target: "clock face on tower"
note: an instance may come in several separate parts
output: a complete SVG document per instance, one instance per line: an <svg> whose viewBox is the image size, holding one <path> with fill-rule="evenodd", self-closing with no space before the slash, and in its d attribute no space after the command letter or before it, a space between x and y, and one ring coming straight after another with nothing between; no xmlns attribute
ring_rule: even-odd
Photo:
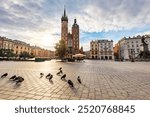
<svg viewBox="0 0 150 117"><path fill-rule="evenodd" d="M145 43L148 44L147 40L144 40Z"/></svg>

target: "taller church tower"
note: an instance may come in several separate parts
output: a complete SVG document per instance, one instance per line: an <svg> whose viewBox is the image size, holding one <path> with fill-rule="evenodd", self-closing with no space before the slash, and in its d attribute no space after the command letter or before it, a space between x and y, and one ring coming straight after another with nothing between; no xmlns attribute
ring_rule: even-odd
<svg viewBox="0 0 150 117"><path fill-rule="evenodd" d="M61 19L61 39L65 41L66 45L68 45L68 16L67 18L65 7L64 9L64 13Z"/></svg>

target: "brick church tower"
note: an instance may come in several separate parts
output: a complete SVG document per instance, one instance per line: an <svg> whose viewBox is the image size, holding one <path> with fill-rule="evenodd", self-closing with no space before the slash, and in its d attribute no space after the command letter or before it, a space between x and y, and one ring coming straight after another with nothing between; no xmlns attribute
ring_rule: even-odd
<svg viewBox="0 0 150 117"><path fill-rule="evenodd" d="M73 46L75 54L79 53L79 25L77 23L76 19L74 19L74 24L72 26L72 32Z"/></svg>
<svg viewBox="0 0 150 117"><path fill-rule="evenodd" d="M66 14L66 10L64 8L64 13L61 19L61 39L65 41L66 45L68 45L68 18Z"/></svg>

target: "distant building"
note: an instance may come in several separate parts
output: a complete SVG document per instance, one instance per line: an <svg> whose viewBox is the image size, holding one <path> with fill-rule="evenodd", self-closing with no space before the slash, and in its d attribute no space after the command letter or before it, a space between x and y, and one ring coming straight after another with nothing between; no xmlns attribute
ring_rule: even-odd
<svg viewBox="0 0 150 117"><path fill-rule="evenodd" d="M47 50L39 47L37 46L32 46L32 55L36 57L37 58L46 58L51 59L55 58L55 54L54 51Z"/></svg>
<svg viewBox="0 0 150 117"><path fill-rule="evenodd" d="M90 51L86 51L83 53L87 56L85 56L86 59L90 59L91 58L90 55Z"/></svg>
<svg viewBox="0 0 150 117"><path fill-rule="evenodd" d="M14 42L14 46L13 50L14 54L15 54L19 56L21 54L19 53L26 52L30 54L31 54L31 52L32 48L31 48L30 44L28 44L24 42L17 40L12 41Z"/></svg>
<svg viewBox="0 0 150 117"><path fill-rule="evenodd" d="M16 56L20 57L19 56L22 52L26 52L30 54L30 55L34 55L36 57L51 58L49 59L55 58L55 52L53 51L48 50L35 46L30 46L30 44L28 44L22 41L16 40L12 40L5 37L1 37L0 35L0 49L8 49L13 50L13 52Z"/></svg>
<svg viewBox="0 0 150 117"><path fill-rule="evenodd" d="M104 60L110 60L114 59L114 55L113 46L113 40L109 41L110 40L98 40L99 48L99 59Z"/></svg>
<svg viewBox="0 0 150 117"><path fill-rule="evenodd" d="M99 40L93 41L93 39L90 43L90 55L92 59L108 60L110 60L114 59L113 45L113 41L111 40L112 41L106 40Z"/></svg>
<svg viewBox="0 0 150 117"><path fill-rule="evenodd" d="M120 47L118 43L114 45L116 46L112 49L114 49L114 59L117 59L115 60L119 59L119 47Z"/></svg>
<svg viewBox="0 0 150 117"><path fill-rule="evenodd" d="M99 53L99 45L98 40L94 41L92 40L90 43L90 58L93 59L98 59Z"/></svg>
<svg viewBox="0 0 150 117"><path fill-rule="evenodd" d="M123 59L128 60L128 59L138 57L139 54L141 49L141 44L142 44L141 42L142 36L138 35L138 36L129 37L127 38L125 37L118 41L119 49L119 59ZM148 44L148 48L150 52L150 37L149 35L145 35L145 39L147 44Z"/></svg>
<svg viewBox="0 0 150 117"><path fill-rule="evenodd" d="M14 42L12 40L5 37L1 37L0 35L0 49L8 49L13 50L14 48Z"/></svg>

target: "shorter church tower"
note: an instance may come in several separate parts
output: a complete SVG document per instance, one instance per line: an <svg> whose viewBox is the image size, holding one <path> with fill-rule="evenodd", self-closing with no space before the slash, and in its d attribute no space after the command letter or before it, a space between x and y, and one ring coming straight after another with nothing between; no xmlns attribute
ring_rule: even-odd
<svg viewBox="0 0 150 117"><path fill-rule="evenodd" d="M72 34L73 42L73 46L75 53L75 54L79 53L79 24L78 26L77 21L78 20L74 19L74 24L72 26Z"/></svg>

